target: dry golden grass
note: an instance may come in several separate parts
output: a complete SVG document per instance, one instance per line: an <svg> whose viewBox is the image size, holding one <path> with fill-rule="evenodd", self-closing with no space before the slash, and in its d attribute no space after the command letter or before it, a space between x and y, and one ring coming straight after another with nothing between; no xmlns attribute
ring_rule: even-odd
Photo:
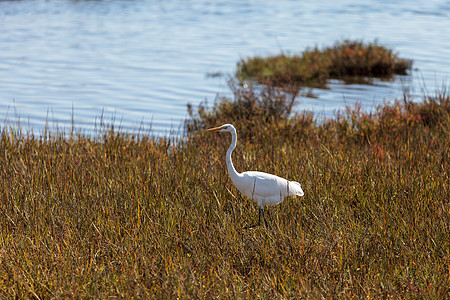
<svg viewBox="0 0 450 300"><path fill-rule="evenodd" d="M450 195L449 190L450 150L450 99L445 94L416 103L407 100L380 107L376 113L369 114L353 109L321 124L308 113L293 116L273 111L272 115L242 113L235 123L239 134L238 145L233 158L238 171L254 169L273 173L301 182L305 193L304 198L287 198L284 203L267 209L268 228L242 229L258 216L255 205L240 195L227 176L224 156L229 143L228 135L207 135L198 129L231 121L229 112L244 94L252 107L268 111L258 94L251 97L237 89L234 102L224 100L212 111L205 110L191 121L191 135L185 140L161 139L117 133L112 130L90 137L81 135L69 136L51 132L39 137L21 134L13 128L2 128L0 146L0 295L5 298L173 298L387 298L450 298Z"/></svg>

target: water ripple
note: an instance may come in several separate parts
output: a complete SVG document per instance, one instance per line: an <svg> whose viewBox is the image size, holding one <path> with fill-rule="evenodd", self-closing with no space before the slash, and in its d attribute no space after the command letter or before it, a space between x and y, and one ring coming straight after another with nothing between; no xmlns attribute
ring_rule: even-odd
<svg viewBox="0 0 450 300"><path fill-rule="evenodd" d="M156 1L147 0L135 1L112 0L106 1L79 1L59 0L37 1L26 0L22 1L0 1L0 120L21 121L36 132L42 131L47 123L52 120L63 128L70 128L74 117L76 125L87 132L92 131L99 116L119 122L126 130L136 130L146 123L155 134L162 135L180 127L186 115L186 103L197 105L206 99L212 104L217 94L229 94L225 78L211 78L205 74L219 72L230 74L235 71L237 61L243 57L302 52L306 47L328 46L344 38L371 40L376 39L399 52L401 56L413 59L417 70L413 78L400 77L394 82L377 82L373 85L346 85L336 81L331 82L328 90L313 90L318 99L301 97L297 110L308 109L324 116L331 116L335 111L358 102L368 109L380 103L399 97L405 88L419 95L424 86L430 89L440 87L449 74L450 6L439 1L429 1L425 4L412 4L408 2L370 1L359 3L344 0L307 3L285 0L262 4L257 1L184 1L178 0Z"/></svg>

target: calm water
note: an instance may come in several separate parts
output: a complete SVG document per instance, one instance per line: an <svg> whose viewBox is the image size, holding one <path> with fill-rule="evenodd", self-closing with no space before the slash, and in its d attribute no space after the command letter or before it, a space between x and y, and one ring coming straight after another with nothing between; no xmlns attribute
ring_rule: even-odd
<svg viewBox="0 0 450 300"><path fill-rule="evenodd" d="M225 78L210 78L205 75L213 72L235 73L237 61L242 57L277 54L281 51L295 53L314 46L325 47L345 38L372 41L377 38L380 43L398 51L401 57L413 59L416 70L411 76L402 77L393 82L378 82L374 85L348 85L332 82L327 90L313 90L318 99L302 98L298 110L311 110L322 116L331 116L334 111L357 101L369 109L375 104L398 97L405 88L418 95L424 87L431 94L448 79L450 72L450 1L320 1L312 3L285 0L268 2L254 1L113 0L108 1L26 0L22 1L0 1L0 126L20 120L24 128L38 133L42 131L48 118L50 126L57 124L62 128L70 128L73 113L76 127L91 132L97 119L101 114L107 122L114 118L116 125L132 132L142 126L147 129L151 126L155 134L162 135L178 129L187 115L186 103L196 105L205 99L212 104L217 94L229 94Z"/></svg>

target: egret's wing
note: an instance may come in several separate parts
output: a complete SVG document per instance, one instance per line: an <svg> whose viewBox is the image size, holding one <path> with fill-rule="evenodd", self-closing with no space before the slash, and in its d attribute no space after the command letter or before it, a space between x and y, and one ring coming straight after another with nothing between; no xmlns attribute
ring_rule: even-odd
<svg viewBox="0 0 450 300"><path fill-rule="evenodd" d="M304 193L301 187L300 183L293 181L289 181L285 179L275 175L262 172L252 171L242 173L246 177L247 184L251 181L251 194L263 197L298 196L303 196Z"/></svg>
<svg viewBox="0 0 450 300"><path fill-rule="evenodd" d="M247 172L244 172L243 176L247 177L248 182L251 182L251 189L250 194L266 198L276 196L278 197L281 196L283 197L287 195L287 180L272 174L264 173L262 172L251 171Z"/></svg>

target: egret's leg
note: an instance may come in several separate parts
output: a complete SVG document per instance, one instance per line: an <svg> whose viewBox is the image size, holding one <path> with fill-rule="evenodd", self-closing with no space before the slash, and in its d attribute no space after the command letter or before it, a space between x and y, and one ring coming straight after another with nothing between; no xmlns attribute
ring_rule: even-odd
<svg viewBox="0 0 450 300"><path fill-rule="evenodd" d="M268 227L268 225L267 221L265 217L265 213L263 208L261 208L263 217L265 224L266 227Z"/></svg>
<svg viewBox="0 0 450 300"><path fill-rule="evenodd" d="M256 223L255 224L250 226L244 227L244 229L248 229L256 227L261 225L261 216L262 214L266 227L268 227L267 222L265 218L264 211L262 206L260 206L259 208L259 212L258 223L256 226Z"/></svg>
<svg viewBox="0 0 450 300"><path fill-rule="evenodd" d="M259 227L261 224L261 214L262 208L260 205L259 210L259 216L258 220L259 218L258 225Z"/></svg>

